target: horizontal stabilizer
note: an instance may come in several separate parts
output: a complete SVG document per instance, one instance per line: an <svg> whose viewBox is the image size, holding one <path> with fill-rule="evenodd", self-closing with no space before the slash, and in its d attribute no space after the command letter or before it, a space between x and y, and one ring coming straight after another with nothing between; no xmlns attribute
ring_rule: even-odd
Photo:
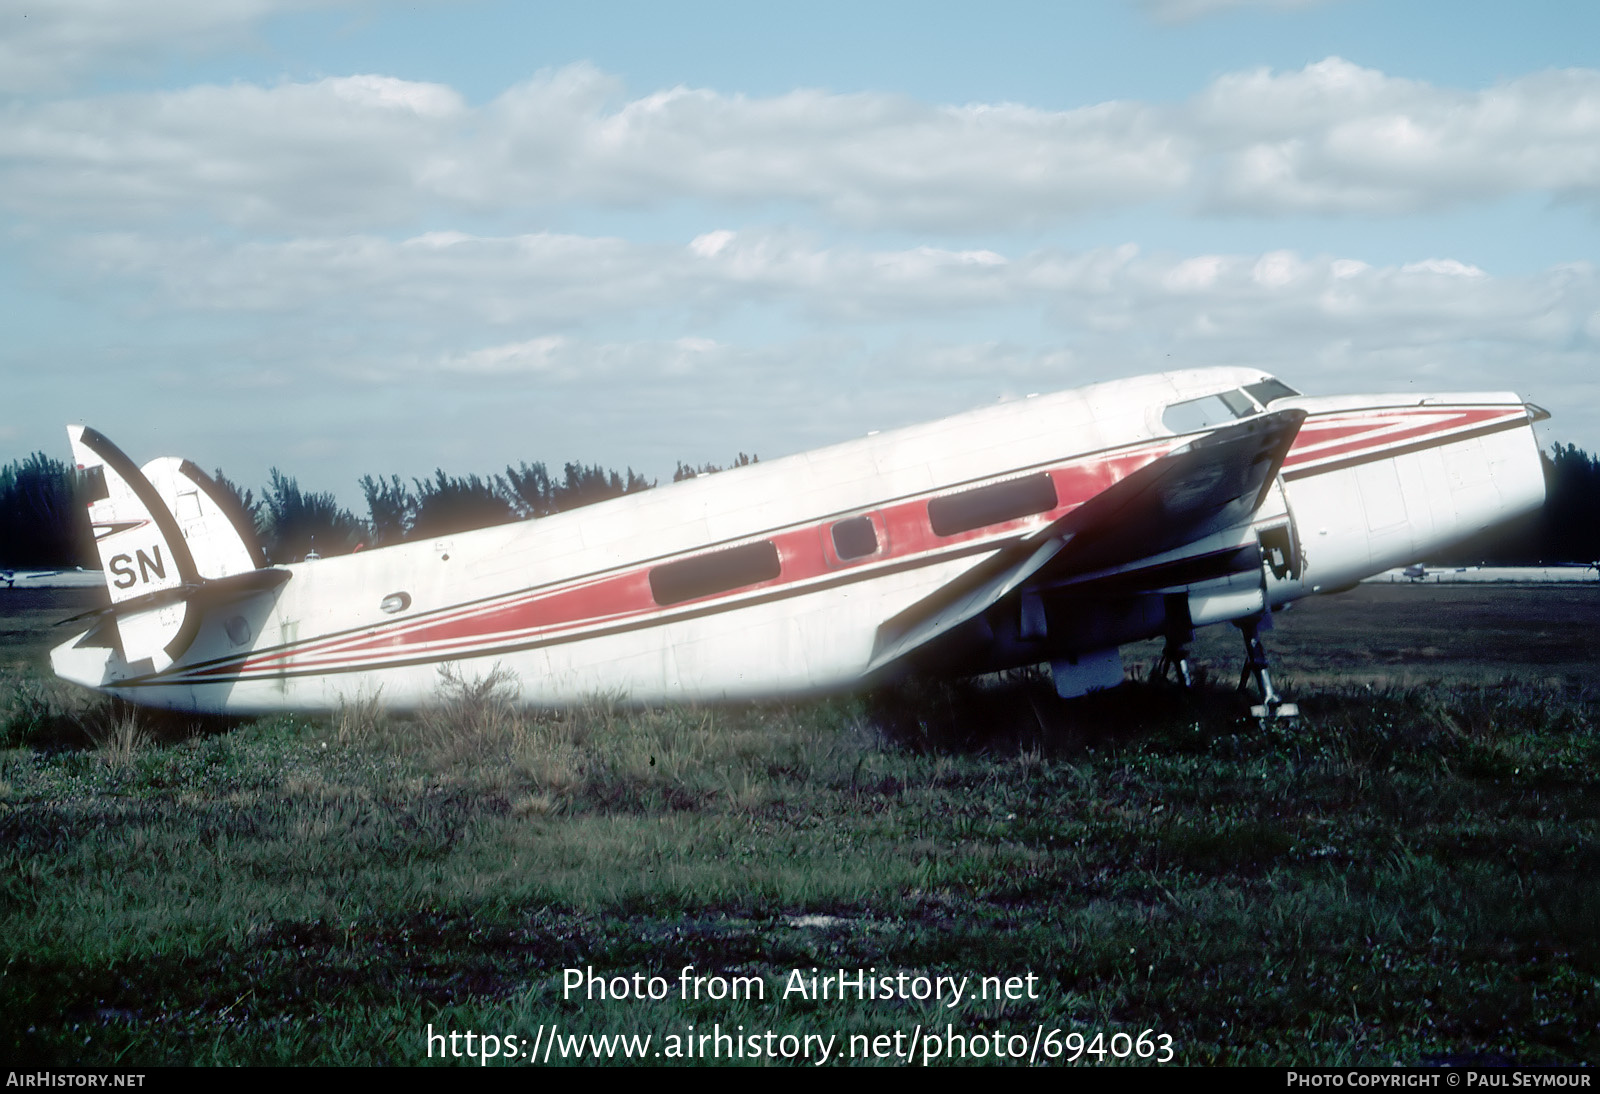
<svg viewBox="0 0 1600 1094"><path fill-rule="evenodd" d="M214 609L259 593L271 591L288 582L292 575L288 569L269 567L218 579L210 579L194 584L187 584L107 608L95 608L58 621L57 626L64 626L90 619L120 616L175 604L192 603L203 610Z"/></svg>
<svg viewBox="0 0 1600 1094"><path fill-rule="evenodd" d="M999 551L880 626L868 672L873 672L974 618L1030 582L1036 585L1054 576L1104 569L1154 555L1248 520L1264 500L1306 413L1291 409L1225 426L1162 456L1124 478L1047 527Z"/></svg>

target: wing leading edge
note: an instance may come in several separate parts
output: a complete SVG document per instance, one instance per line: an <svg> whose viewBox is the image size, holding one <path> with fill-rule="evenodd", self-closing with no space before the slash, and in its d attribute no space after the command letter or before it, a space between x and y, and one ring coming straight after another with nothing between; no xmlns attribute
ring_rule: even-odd
<svg viewBox="0 0 1600 1094"><path fill-rule="evenodd" d="M1122 479L1050 525L1001 550L879 626L867 673L873 673L971 620L1025 586L1116 567L1168 551L1246 521L1261 507L1306 414L1301 410L1286 410L1227 425L1169 452Z"/></svg>

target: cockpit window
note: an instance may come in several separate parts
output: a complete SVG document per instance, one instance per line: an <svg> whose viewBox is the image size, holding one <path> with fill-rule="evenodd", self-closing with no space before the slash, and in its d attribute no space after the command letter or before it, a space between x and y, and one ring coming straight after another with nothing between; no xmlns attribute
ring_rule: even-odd
<svg viewBox="0 0 1600 1094"><path fill-rule="evenodd" d="M1223 392L1218 396L1233 414L1237 418L1246 417L1256 412L1258 408L1253 402L1240 391Z"/></svg>
<svg viewBox="0 0 1600 1094"><path fill-rule="evenodd" d="M1275 378L1269 378L1254 384L1248 385L1243 390L1264 407L1268 406L1274 400L1285 397L1295 396L1301 394Z"/></svg>
<svg viewBox="0 0 1600 1094"><path fill-rule="evenodd" d="M1239 390L1232 390L1170 405L1165 409L1162 419L1163 425L1175 434L1183 434L1216 427L1259 412L1257 406Z"/></svg>

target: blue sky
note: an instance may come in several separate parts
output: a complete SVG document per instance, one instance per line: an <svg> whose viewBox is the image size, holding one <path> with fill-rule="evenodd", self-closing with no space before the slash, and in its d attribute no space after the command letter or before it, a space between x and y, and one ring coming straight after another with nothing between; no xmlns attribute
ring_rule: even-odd
<svg viewBox="0 0 1600 1094"><path fill-rule="evenodd" d="M1140 0L1000 5L352 3L305 0L65 0L0 8L0 459L64 448L64 422L92 423L139 459L180 454L254 486L272 464L353 504L362 473L490 472L518 460L599 462L667 478L675 464L788 452L1035 392L1184 365L1258 364L1308 392L1514 389L1556 412L1544 436L1600 451L1600 281L1595 268L1600 180L1600 5L1256 0Z"/></svg>

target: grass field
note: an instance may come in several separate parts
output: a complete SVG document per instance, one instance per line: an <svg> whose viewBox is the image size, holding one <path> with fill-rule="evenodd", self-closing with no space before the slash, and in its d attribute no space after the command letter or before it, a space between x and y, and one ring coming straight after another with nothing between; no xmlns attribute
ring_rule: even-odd
<svg viewBox="0 0 1600 1094"><path fill-rule="evenodd" d="M428 1033L492 1034L496 1050L564 1053L569 1035L650 1035L645 1063L743 1049L745 1062L828 1049L830 1062L894 1062L893 1051L975 1063L1011 1057L1199 1063L1592 1062L1600 1055L1600 691L1600 590L1381 586L1297 605L1265 636L1304 719L1260 728L1231 689L1240 667L1237 635L1219 627L1198 645L1212 682L1188 695L1148 682L1063 705L1037 677L904 687L874 696L784 706L517 714L503 680L443 680L437 709L403 721L360 706L331 719L271 718L231 727L134 715L56 686L43 669L53 621L89 605L84 593L0 593L0 946L0 1052L16 1063L429 1063ZM817 999L786 989L860 970L878 977L970 977L963 999ZM567 969L638 979L607 987L660 987L661 1000L566 997ZM705 998L737 984L765 998ZM1130 663L1154 659L1153 645L1128 650Z"/></svg>

